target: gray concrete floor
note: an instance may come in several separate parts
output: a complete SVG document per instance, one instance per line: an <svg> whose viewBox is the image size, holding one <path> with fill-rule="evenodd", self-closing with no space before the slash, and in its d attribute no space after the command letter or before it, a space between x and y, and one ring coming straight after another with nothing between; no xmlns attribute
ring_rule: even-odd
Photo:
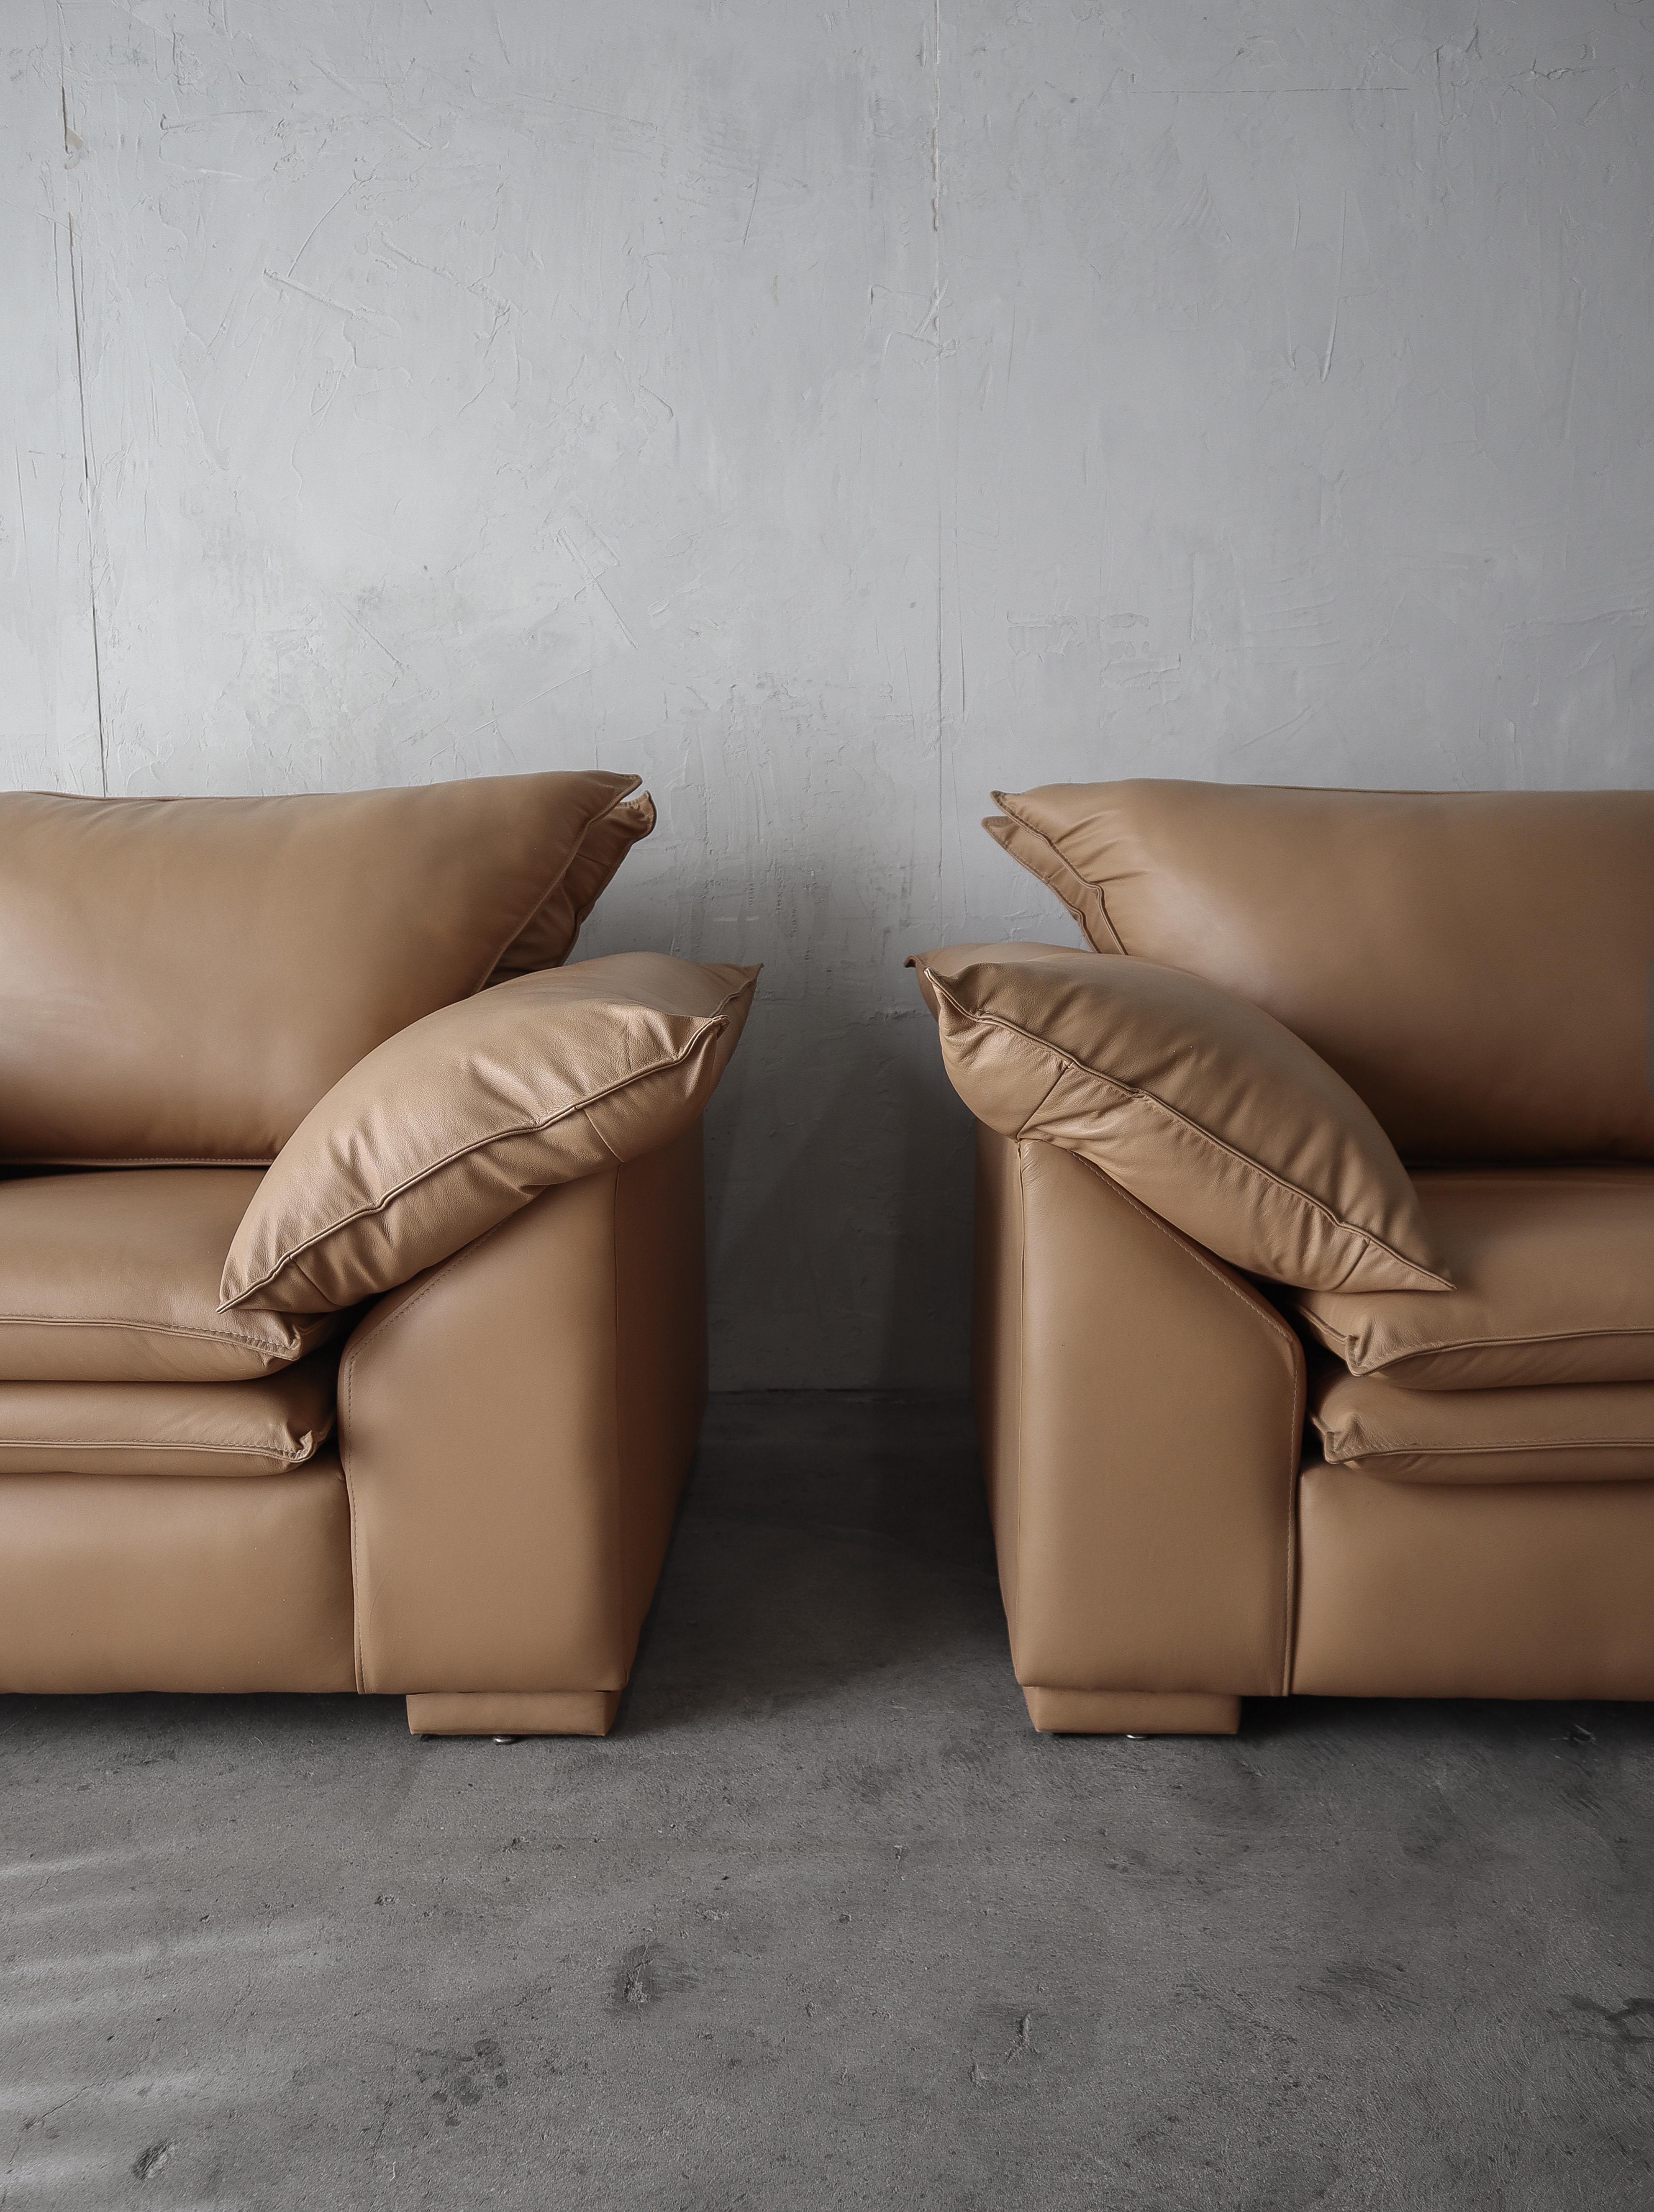
<svg viewBox="0 0 1654 2212"><path fill-rule="evenodd" d="M64 1699L0 1703L0 2206L307 2207L891 2207L1596 2208L1654 2204L1654 1710L1623 1707L1254 1705L1236 1741L1134 1742L1036 1738L1011 1679L966 1417L954 1401L775 1395L719 1401L619 1731L606 1742L417 1743L390 1700Z"/></svg>

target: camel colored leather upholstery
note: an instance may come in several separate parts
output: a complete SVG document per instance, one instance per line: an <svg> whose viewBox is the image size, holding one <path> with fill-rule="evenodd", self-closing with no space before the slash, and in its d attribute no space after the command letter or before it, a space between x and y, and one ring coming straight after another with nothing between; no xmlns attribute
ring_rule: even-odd
<svg viewBox="0 0 1654 2212"><path fill-rule="evenodd" d="M979 1120L1013 1139L1044 1139L1090 1161L1158 1213L1233 1265L1285 1283L1377 1292L1448 1289L1407 1172L1371 1112L1324 1061L1265 1013L1193 976L1140 960L1071 951L1006 963L946 951L924 955L919 963L936 1011L949 1079Z"/></svg>
<svg viewBox="0 0 1654 2212"><path fill-rule="evenodd" d="M1063 898L1094 946L1189 970L1266 1010L1326 1059L1372 1109L1405 1160L1654 1158L1654 1085L1649 1081L1649 973L1654 957L1654 792L1428 793L1300 790L1166 781L1126 781L994 794L1003 813L984 826Z"/></svg>
<svg viewBox="0 0 1654 2212"><path fill-rule="evenodd" d="M1338 1072L1395 1141L1452 1288L1268 1288L1314 1349L1308 1462L1286 1473L1280 1402L1189 1290L1196 1264L1230 1285L1231 1330L1253 1287L1176 1231L1203 1193L1153 1190L1162 1260L1152 1265L1146 1212L1098 1172L1135 1164L1083 1146L1062 1084L1014 1121L985 1092L970 1103L1025 1141L979 1133L976 1390L1014 1661L1038 1728L1144 1734L1231 1727L1243 1694L1654 1697L1654 793L1438 794L1292 791L1148 782L1054 787L1005 797L989 832L1059 895L1089 938L1090 955L1024 946L956 948L951 956L1021 1004L1062 961L1175 969L1262 1008ZM1090 1017L1065 1042L1071 1062L1102 1067L1107 1023ZM1260 1639L1286 1592L1283 1679L1264 1681ZM1189 1081L1214 1048L1197 1036L1177 1079ZM1054 990L1027 1030L1074 1013ZM1047 1533L1053 1498L1067 1506L1057 1540ZM1176 1289L1164 1257L1184 1255Z"/></svg>
<svg viewBox="0 0 1654 2212"><path fill-rule="evenodd" d="M0 1474L45 1473L243 1478L269 1475L312 1461L333 1430L337 1357L327 1350L257 1380L228 1382L0 1382Z"/></svg>
<svg viewBox="0 0 1654 2212"><path fill-rule="evenodd" d="M0 1477L0 1692L350 1691L354 1686L349 1516L344 1484L331 1449L301 1469L235 1482L163 1476L9 1473Z"/></svg>
<svg viewBox="0 0 1654 2212"><path fill-rule="evenodd" d="M477 1735L511 1738L531 1735L605 1735L612 1726L620 1700L619 1692L553 1692L538 1693L509 1692L412 1693L405 1699L410 1732L421 1736Z"/></svg>
<svg viewBox="0 0 1654 2212"><path fill-rule="evenodd" d="M1654 1482L1535 1484L1494 1488L1402 1484L1312 1463L1299 1484L1300 1574L1293 1691L1330 1695L1648 1699L1654 1691Z"/></svg>
<svg viewBox="0 0 1654 2212"><path fill-rule="evenodd" d="M738 1036L753 975L635 955L555 976L589 907L654 813L632 777L590 773L292 800L91 801L0 795L0 1691L357 1691L406 1695L419 1734L603 1733L613 1721L693 1450L706 1382L700 1114ZM334 1200L329 1172L386 1169L368 1194L391 1227L371 1267L314 1289L329 1310L219 1306L226 1262L245 1219ZM496 1162L490 1212L462 1202L467 1169L441 1149L465 1094L467 1143L512 1142L511 1112L532 1097L540 1156ZM335 1152L307 1152L294 1134L331 1087L371 1104ZM422 1212L411 1193L448 1171L447 1196Z"/></svg>
<svg viewBox="0 0 1654 2212"><path fill-rule="evenodd" d="M561 960L617 841L613 810L635 790L637 779L595 772L473 780L414 789L262 799L90 799L47 793L0 793L0 1158L20 1162L269 1162L318 1099L368 1050L425 1014L478 989L501 965L514 973L526 932L532 958ZM574 907L558 894L598 824L599 864L582 867ZM625 825L635 836L648 823L635 809Z"/></svg>
<svg viewBox="0 0 1654 2212"><path fill-rule="evenodd" d="M257 1171L222 1168L143 1170L18 1176L0 1182L0 1380L19 1382L222 1382L271 1374L301 1358L348 1325L340 1316L218 1311L219 1279L239 1223L259 1183Z"/></svg>
<svg viewBox="0 0 1654 2212"><path fill-rule="evenodd" d="M1242 1277L1155 1216L1086 1162L1046 1143L1012 1141L978 1128L976 1377L978 1414L1013 1663L1037 1727L1166 1732L1232 1729L1239 1696L1280 1693L1286 1686L1293 1574L1293 1502L1304 1414L1304 1360L1298 1341L1276 1312Z"/></svg>
<svg viewBox="0 0 1654 2212"><path fill-rule="evenodd" d="M1654 1169L1627 1165L1418 1171L1415 1187L1455 1281L1449 1294L1365 1296L1304 1291L1290 1301L1314 1336L1357 1374L1376 1374L1416 1391L1475 1391L1540 1385L1654 1382Z"/></svg>
<svg viewBox="0 0 1654 2212"><path fill-rule="evenodd" d="M1241 1709L1239 1698L1191 1693L1113 1693L1053 1690L1030 1686L1025 1692L1025 1701L1034 1728L1042 1733L1136 1735L1232 1735L1237 1732Z"/></svg>
<svg viewBox="0 0 1654 2212"><path fill-rule="evenodd" d="M1375 1376L1354 1376L1336 1361L1320 1358L1311 1366L1310 1413L1328 1463L1392 1480L1453 1484L1654 1480L1654 1383L1590 1383L1480 1390L1409 1389Z"/></svg>
<svg viewBox="0 0 1654 2212"><path fill-rule="evenodd" d="M425 1018L367 1055L307 1115L253 1196L228 1254L220 1291L225 1310L313 1313L355 1304L392 1288L483 1235L547 1187L578 1179L654 1150L699 1120L741 1033L758 970L727 966L702 967L661 954L632 952L516 979Z"/></svg>
<svg viewBox="0 0 1654 2212"><path fill-rule="evenodd" d="M445 1733L457 1696L476 1697L475 1732L520 1734L527 1723L499 1728L497 1697L576 1696L587 1719L624 1686L693 1449L705 1392L701 1137L698 1124L652 1155L550 1189L447 1263L404 1285L366 1315L347 1346L340 1370L339 1442L351 1499L359 1686L364 1691L412 1693L409 1723L418 1732Z"/></svg>

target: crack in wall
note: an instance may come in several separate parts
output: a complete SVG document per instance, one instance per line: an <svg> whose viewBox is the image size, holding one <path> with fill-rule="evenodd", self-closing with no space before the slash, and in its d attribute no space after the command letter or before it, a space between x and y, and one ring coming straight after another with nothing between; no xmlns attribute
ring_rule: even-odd
<svg viewBox="0 0 1654 2212"><path fill-rule="evenodd" d="M940 143L942 112L940 0L933 0L932 42L933 102L932 146L933 294L928 320L933 352L933 439L936 475L936 665L937 883L939 890L945 873L947 801L945 660L946 643L945 575L946 503L944 492L945 434L942 380L943 355L939 316L942 287L941 238L941 163Z"/></svg>
<svg viewBox="0 0 1654 2212"><path fill-rule="evenodd" d="M73 210L66 217L70 280L86 514L88 602L98 746L100 796L108 797L108 775L101 678L94 534L95 504L83 359L80 252ZM64 154L71 157L84 143L71 129L68 120L66 70L60 86Z"/></svg>

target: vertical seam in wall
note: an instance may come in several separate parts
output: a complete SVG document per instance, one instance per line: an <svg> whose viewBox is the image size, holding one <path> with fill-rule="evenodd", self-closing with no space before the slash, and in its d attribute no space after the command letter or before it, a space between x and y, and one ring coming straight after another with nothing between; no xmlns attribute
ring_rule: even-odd
<svg viewBox="0 0 1654 2212"><path fill-rule="evenodd" d="M941 198L940 126L941 123L940 0L933 0L932 45L933 93L932 167L933 239L933 242L931 333L933 355L933 401L934 453L936 470L936 597L935 615L938 805L938 883L941 881L947 832L946 820L947 793L944 659L946 638L944 548L946 514L943 479L944 459L942 387L942 346L939 318L942 280L940 238Z"/></svg>
<svg viewBox="0 0 1654 2212"><path fill-rule="evenodd" d="M67 232L78 404L82 442L88 550L88 581L98 744L100 796L109 796L101 679L94 536L94 510L82 351L80 260L73 210L67 212ZM65 156L70 152L67 105L67 74L62 44L62 9L58 11L61 117Z"/></svg>

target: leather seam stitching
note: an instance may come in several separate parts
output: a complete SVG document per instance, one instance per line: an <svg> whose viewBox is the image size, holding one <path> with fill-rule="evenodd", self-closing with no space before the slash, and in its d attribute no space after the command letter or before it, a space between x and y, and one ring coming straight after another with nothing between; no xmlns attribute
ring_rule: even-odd
<svg viewBox="0 0 1654 2212"><path fill-rule="evenodd" d="M32 1449L44 1451L91 1451L144 1449L165 1455L193 1453L271 1459L301 1464L315 1455L316 1446L292 1450L265 1445L173 1442L153 1437L78 1439L51 1439L37 1437L0 1437L0 1449Z"/></svg>
<svg viewBox="0 0 1654 2212"><path fill-rule="evenodd" d="M200 1328L116 1316L43 1315L21 1313L0 1315L0 1329L9 1327L50 1327L108 1328L216 1342L239 1343L270 1353L282 1353L287 1347L265 1338L228 1328Z"/></svg>
<svg viewBox="0 0 1654 2212"><path fill-rule="evenodd" d="M1024 1144L1018 1140L1016 1156L1019 1297L1016 1421L1015 1431L1017 1481L1016 1492L1016 1568L1014 1591L1017 1626L1022 1618L1021 1584L1025 1553L1023 1522L1026 1464L1025 1416L1027 1396L1025 1380L1026 1349L1029 1332L1027 1322L1027 1282L1026 1190L1025 1178Z"/></svg>
<svg viewBox="0 0 1654 2212"><path fill-rule="evenodd" d="M1624 1326L1610 1325L1572 1330L1542 1331L1525 1335L1480 1335L1451 1340L1437 1340L1388 1354L1375 1366L1351 1367L1352 1373L1365 1374L1382 1371L1383 1368L1402 1365L1415 1358L1493 1348L1522 1348L1529 1346L1593 1341L1603 1338L1654 1339L1654 1324L1638 1324ZM1319 1316L1305 1316L1317 1321L1332 1334L1341 1336L1347 1344L1352 1340Z"/></svg>
<svg viewBox="0 0 1654 2212"><path fill-rule="evenodd" d="M1475 1456L1483 1453L1516 1453L1621 1449L1640 1450L1654 1448L1654 1436L1639 1437L1588 1436L1545 1439L1503 1439L1470 1443L1429 1443L1415 1442L1371 1443L1355 1453L1340 1451L1313 1415L1329 1464L1347 1464L1360 1459L1373 1460L1406 1456L1428 1458L1458 1455Z"/></svg>
<svg viewBox="0 0 1654 2212"><path fill-rule="evenodd" d="M614 1425L611 1467L614 1543L613 1581L611 1589L618 1647L623 1649L626 1640L628 1577L621 1442L622 1341L620 1237L620 1172L618 1165L611 1176L611 1228L612 1292L612 1336L611 1354ZM629 1679L630 1658L625 1664L625 1678Z"/></svg>
<svg viewBox="0 0 1654 2212"><path fill-rule="evenodd" d="M113 1156L6 1156L0 1164L31 1168L87 1168L116 1170L149 1167L193 1167L266 1170L272 1163L271 1156L207 1157L196 1155Z"/></svg>
<svg viewBox="0 0 1654 2212"><path fill-rule="evenodd" d="M625 1164L620 1156L615 1150L600 1128L593 1124L591 1133L597 1139L617 1168Z"/></svg>
<svg viewBox="0 0 1654 2212"><path fill-rule="evenodd" d="M347 1353L343 1370L344 1405L339 1424L339 1453L342 1474L345 1483L350 1525L352 1591L353 1656L358 1695L366 1693L362 1629L362 1608L358 1600L361 1585L359 1569L358 1520L355 1495L350 1476L347 1437L353 1396L356 1348Z"/></svg>

